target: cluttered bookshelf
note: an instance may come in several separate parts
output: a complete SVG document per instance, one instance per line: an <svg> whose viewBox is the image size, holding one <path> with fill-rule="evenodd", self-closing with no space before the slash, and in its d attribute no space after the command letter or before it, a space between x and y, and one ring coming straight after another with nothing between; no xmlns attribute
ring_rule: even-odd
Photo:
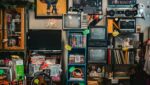
<svg viewBox="0 0 150 85"><path fill-rule="evenodd" d="M67 71L67 85L81 84L86 85L86 35L84 35L82 31L73 31L69 30L68 32L67 30L68 44L67 46L66 44L66 48L68 51L68 55L67 53L68 58ZM68 46L72 49L68 49L67 47Z"/></svg>

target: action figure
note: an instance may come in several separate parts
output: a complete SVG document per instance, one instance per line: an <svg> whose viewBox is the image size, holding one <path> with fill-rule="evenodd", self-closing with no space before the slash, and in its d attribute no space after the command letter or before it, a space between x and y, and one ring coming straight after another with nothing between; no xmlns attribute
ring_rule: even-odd
<svg viewBox="0 0 150 85"><path fill-rule="evenodd" d="M54 13L57 14L57 10L56 5L58 1L59 0L39 0L42 2L47 4L47 14L50 15L50 12L51 4L53 8L52 9L52 13L56 12Z"/></svg>

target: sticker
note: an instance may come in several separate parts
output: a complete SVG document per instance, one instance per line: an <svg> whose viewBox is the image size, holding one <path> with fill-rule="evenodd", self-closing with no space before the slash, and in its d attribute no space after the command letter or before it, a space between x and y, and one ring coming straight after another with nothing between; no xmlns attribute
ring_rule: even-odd
<svg viewBox="0 0 150 85"><path fill-rule="evenodd" d="M23 60L16 60L16 65L23 65Z"/></svg>
<svg viewBox="0 0 150 85"><path fill-rule="evenodd" d="M86 30L84 30L83 33L85 35L89 34L90 32L88 29Z"/></svg>
<svg viewBox="0 0 150 85"><path fill-rule="evenodd" d="M73 72L75 69L75 67L70 67L69 72Z"/></svg>
<svg viewBox="0 0 150 85"><path fill-rule="evenodd" d="M0 69L0 75L3 75L4 74L4 70Z"/></svg>
<svg viewBox="0 0 150 85"><path fill-rule="evenodd" d="M34 84L39 84L39 79L35 79L34 82Z"/></svg>
<svg viewBox="0 0 150 85"><path fill-rule="evenodd" d="M65 49L69 50L69 51L73 48L69 45L65 45Z"/></svg>
<svg viewBox="0 0 150 85"><path fill-rule="evenodd" d="M79 83L79 85L86 85L83 83Z"/></svg>
<svg viewBox="0 0 150 85"><path fill-rule="evenodd" d="M100 15L99 18L100 19L102 19L104 17Z"/></svg>
<svg viewBox="0 0 150 85"><path fill-rule="evenodd" d="M121 49L124 51L127 51L128 49L129 48L125 47Z"/></svg>
<svg viewBox="0 0 150 85"><path fill-rule="evenodd" d="M111 34L115 37L119 35L119 32L117 31L115 31Z"/></svg>

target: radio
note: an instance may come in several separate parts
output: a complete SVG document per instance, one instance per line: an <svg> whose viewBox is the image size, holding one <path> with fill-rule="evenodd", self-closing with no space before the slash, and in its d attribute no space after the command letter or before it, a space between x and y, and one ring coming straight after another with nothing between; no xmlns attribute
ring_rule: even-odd
<svg viewBox="0 0 150 85"><path fill-rule="evenodd" d="M136 30L136 26L135 22L136 24L136 19L120 19L119 22L120 32L135 32Z"/></svg>
<svg viewBox="0 0 150 85"><path fill-rule="evenodd" d="M134 8L132 7L136 4L137 0L108 0L108 7L111 8Z"/></svg>
<svg viewBox="0 0 150 85"><path fill-rule="evenodd" d="M130 8L111 8L107 9L107 17L133 17L137 15L137 10L134 10Z"/></svg>

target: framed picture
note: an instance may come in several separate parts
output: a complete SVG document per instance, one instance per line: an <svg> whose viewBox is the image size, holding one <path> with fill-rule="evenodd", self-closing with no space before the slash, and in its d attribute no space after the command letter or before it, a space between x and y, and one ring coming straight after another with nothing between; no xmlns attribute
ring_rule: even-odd
<svg viewBox="0 0 150 85"><path fill-rule="evenodd" d="M36 5L35 10L35 18L62 18L62 15L66 13L66 0L35 0L35 7Z"/></svg>
<svg viewBox="0 0 150 85"><path fill-rule="evenodd" d="M102 0L67 0L68 2L68 3L67 7L69 11L81 11L87 14L102 14Z"/></svg>

